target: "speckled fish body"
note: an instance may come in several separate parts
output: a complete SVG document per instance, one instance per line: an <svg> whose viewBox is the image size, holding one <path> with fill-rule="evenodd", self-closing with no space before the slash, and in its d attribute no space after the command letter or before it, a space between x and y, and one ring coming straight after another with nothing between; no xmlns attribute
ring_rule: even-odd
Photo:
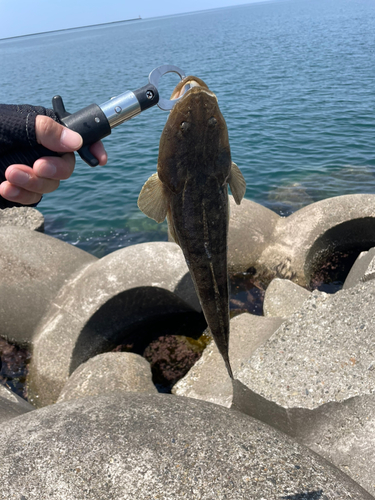
<svg viewBox="0 0 375 500"><path fill-rule="evenodd" d="M193 82L193 86L174 107L170 114L161 136L157 172L147 181L140 194L138 205L147 215L160 222L167 216L170 233L182 249L194 283L209 328L228 369L228 373L233 378L228 356L229 340L229 300L227 268L228 203L228 182L237 203L241 201L246 188L245 181L237 166L232 162L226 123L219 109L216 96L209 90L205 83L195 77L188 77L176 87L174 95L178 95L188 80Z"/></svg>

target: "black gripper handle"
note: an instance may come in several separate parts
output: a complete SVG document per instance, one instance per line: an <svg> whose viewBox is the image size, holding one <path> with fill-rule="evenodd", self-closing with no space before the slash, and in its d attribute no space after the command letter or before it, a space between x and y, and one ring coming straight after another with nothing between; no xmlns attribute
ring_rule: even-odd
<svg viewBox="0 0 375 500"><path fill-rule="evenodd" d="M141 111L148 109L155 105L159 102L159 93L156 87L150 83L134 91L134 95L135 95L140 105Z"/></svg>
<svg viewBox="0 0 375 500"><path fill-rule="evenodd" d="M52 100L52 105L55 112L62 124L68 128L79 133L83 139L83 145L78 153L81 157L88 165L93 166L98 165L98 161L89 149L91 145L107 136L111 134L111 128L107 118L100 107L96 104L92 104L72 114L68 113L66 110L61 96L55 96Z"/></svg>

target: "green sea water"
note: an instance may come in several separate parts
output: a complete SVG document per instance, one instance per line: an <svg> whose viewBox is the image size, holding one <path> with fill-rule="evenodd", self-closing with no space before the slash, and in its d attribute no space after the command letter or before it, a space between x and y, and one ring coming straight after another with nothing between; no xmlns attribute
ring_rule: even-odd
<svg viewBox="0 0 375 500"><path fill-rule="evenodd" d="M201 77L216 94L228 127L233 160L239 165L248 184L246 197L284 215L315 201L344 194L375 193L375 2L371 0L278 0L215 10L30 36L0 41L0 103L26 103L50 107L52 97L58 93L62 96L68 111L73 112L94 102L100 105L114 95L143 86L152 68L166 63L178 65L187 73ZM140 242L167 239L166 223L159 225L139 212L136 202L141 186L156 169L159 139L168 114L154 107L117 128L104 141L109 157L106 167L90 168L78 158L74 174L54 193L45 196L39 206L46 219L46 232L80 247L100 257L119 248ZM171 75L163 81L162 91L167 97L177 82Z"/></svg>

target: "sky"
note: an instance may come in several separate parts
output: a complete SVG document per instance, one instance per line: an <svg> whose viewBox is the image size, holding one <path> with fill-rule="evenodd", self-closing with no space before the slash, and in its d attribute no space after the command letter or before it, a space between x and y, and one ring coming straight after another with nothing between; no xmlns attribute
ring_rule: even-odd
<svg viewBox="0 0 375 500"><path fill-rule="evenodd" d="M99 0L0 0L0 39L29 34L117 21L141 17L146 18L163 16L250 3L260 0L156 0Z"/></svg>

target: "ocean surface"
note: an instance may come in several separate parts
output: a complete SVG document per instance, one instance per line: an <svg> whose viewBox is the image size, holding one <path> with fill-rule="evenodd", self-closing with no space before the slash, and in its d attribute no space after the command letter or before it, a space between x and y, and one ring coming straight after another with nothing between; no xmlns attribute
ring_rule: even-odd
<svg viewBox="0 0 375 500"><path fill-rule="evenodd" d="M62 96L68 111L74 112L94 102L100 104L127 90L134 90L146 84L149 72L164 63L178 65L188 74L201 77L216 94L228 127L233 160L239 165L247 181L246 197L285 216L308 204L328 197L358 193L375 193L375 0L278 0L201 12L0 40L0 102L18 104L25 103L50 107L52 97L58 93ZM155 107L116 128L104 141L109 157L107 166L92 169L78 158L74 175L55 192L45 196L39 206L46 219L46 233L67 241L99 257L125 246L147 241L168 239L166 223L159 225L142 214L137 207L137 198L143 184L156 169L159 139L168 114ZM179 78L175 75L166 75L160 92L168 98Z"/></svg>

